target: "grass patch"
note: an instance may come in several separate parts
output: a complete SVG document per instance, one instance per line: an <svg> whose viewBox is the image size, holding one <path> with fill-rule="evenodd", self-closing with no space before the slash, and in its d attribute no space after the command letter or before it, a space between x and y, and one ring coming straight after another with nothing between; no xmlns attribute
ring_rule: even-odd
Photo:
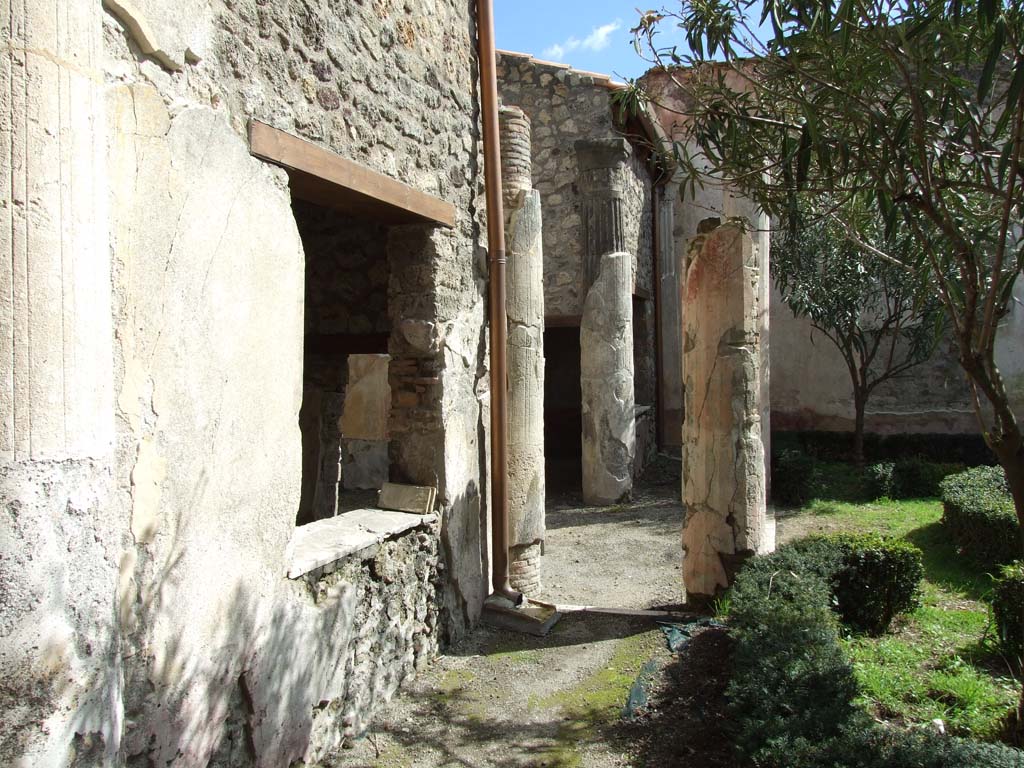
<svg viewBox="0 0 1024 768"><path fill-rule="evenodd" d="M959 555L941 526L942 504L936 499L856 501L856 468L829 464L815 498L801 509L794 520L796 529L869 532L905 538L922 550L925 571L921 608L899 620L890 632L878 638L856 636L844 641L862 691L861 704L880 718L908 726L942 719L949 733L986 739L995 738L1000 720L1013 705L1019 693L1019 682L1013 678L993 647L988 605L982 600L991 590L992 578Z"/></svg>

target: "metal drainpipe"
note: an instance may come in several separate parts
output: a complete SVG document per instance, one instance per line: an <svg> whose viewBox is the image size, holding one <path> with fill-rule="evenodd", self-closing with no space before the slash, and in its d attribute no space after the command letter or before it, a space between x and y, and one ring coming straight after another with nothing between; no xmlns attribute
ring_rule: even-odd
<svg viewBox="0 0 1024 768"><path fill-rule="evenodd" d="M495 52L493 28L493 9L491 0L477 0L477 18L481 87L489 261L489 299L491 392L492 594L509 600L517 606L523 603L523 595L511 588L509 581L508 430L507 401L507 327L506 304L506 259L499 134Z"/></svg>

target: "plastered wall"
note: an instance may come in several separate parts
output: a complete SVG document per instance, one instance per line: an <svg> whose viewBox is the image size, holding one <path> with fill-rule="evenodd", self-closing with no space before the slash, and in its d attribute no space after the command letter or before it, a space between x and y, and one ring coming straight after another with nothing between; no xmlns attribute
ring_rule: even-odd
<svg viewBox="0 0 1024 768"><path fill-rule="evenodd" d="M299 503L301 452L298 418L302 381L304 255L284 171L249 156L246 123L256 117L452 203L459 214L454 230L393 226L386 234L390 270L387 283L395 417L394 479L438 486L440 521L428 548L440 553L436 638L455 637L476 619L485 592L486 486L483 462L487 408L479 164L472 3L447 0L401 3L268 2L43 0L0 10L8 45L2 56L3 93L28 94L2 104L2 143L15 185L3 197L2 246L19 255L3 273L3 429L0 433L0 490L7 520L0 530L0 764L23 766L150 764L205 767L234 730L247 733L241 764L280 766L315 758L332 743L315 738L314 708L345 696L337 662L354 651L361 618L344 588L325 603L307 585L285 579L285 552ZM401 651L370 697L391 691L412 663ZM412 569L410 591L435 577Z"/></svg>

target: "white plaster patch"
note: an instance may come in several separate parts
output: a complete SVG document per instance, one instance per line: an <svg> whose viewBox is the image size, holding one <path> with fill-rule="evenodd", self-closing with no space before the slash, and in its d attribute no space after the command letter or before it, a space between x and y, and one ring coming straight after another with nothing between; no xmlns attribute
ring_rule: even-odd
<svg viewBox="0 0 1024 768"><path fill-rule="evenodd" d="M147 543L151 541L159 528L162 517L159 506L163 482L166 476L166 461L151 438L145 438L139 445L136 463L131 473L132 493L132 533L137 543Z"/></svg>

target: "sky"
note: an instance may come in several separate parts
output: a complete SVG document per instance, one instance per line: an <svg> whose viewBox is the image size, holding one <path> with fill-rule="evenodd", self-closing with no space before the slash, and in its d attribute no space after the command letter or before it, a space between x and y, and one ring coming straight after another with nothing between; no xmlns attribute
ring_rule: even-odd
<svg viewBox="0 0 1024 768"><path fill-rule="evenodd" d="M657 3L647 6L637 0L494 0L495 33L497 48L531 54L537 58L565 63L575 68L613 75L618 80L638 77L650 67L634 52L630 30L640 17L636 7L660 7Z"/></svg>

